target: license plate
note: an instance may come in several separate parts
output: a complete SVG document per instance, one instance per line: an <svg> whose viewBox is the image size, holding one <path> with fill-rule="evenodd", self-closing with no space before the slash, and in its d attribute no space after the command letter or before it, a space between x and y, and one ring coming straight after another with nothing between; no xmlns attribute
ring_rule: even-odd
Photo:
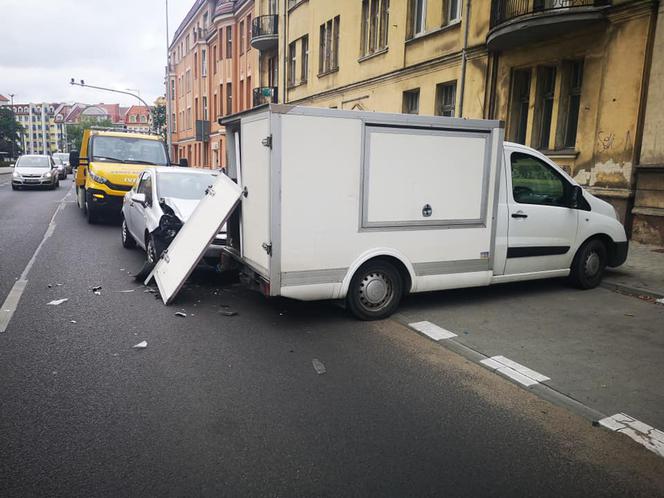
<svg viewBox="0 0 664 498"><path fill-rule="evenodd" d="M35 179L25 179L26 183L39 183L39 180Z"/></svg>

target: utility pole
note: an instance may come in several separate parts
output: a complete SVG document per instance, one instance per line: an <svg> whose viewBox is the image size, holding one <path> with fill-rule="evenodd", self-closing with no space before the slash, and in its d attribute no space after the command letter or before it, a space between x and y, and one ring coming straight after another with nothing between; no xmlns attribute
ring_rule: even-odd
<svg viewBox="0 0 664 498"><path fill-rule="evenodd" d="M166 81L166 115L167 137L167 146L169 157L172 153L172 129L171 116L172 110L171 105L170 70L169 45L169 39L168 4L168 0L165 0L166 30L166 69L165 73Z"/></svg>
<svg viewBox="0 0 664 498"><path fill-rule="evenodd" d="M11 101L11 108L13 121L12 126L12 135L11 139L12 147L12 160L16 159L15 158L15 149L16 127L16 115L14 111L14 98L15 94L11 93L12 94L9 94Z"/></svg>

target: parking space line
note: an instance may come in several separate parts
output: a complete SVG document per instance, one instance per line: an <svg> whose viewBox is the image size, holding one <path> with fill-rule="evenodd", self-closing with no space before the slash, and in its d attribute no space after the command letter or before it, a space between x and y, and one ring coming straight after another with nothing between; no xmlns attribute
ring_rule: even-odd
<svg viewBox="0 0 664 498"><path fill-rule="evenodd" d="M609 430L626 435L638 443L660 456L664 457L664 432L663 432L624 413L620 413L602 419L597 423Z"/></svg>
<svg viewBox="0 0 664 498"><path fill-rule="evenodd" d="M423 321L419 322L410 323L409 326L414 329L426 335L432 339L436 341L457 337L457 335L436 325L431 322L427 321Z"/></svg>
<svg viewBox="0 0 664 498"><path fill-rule="evenodd" d="M491 358L497 362L514 370L538 382L544 382L550 380L550 378L545 376L518 363L503 356L495 356Z"/></svg>
<svg viewBox="0 0 664 498"><path fill-rule="evenodd" d="M480 361L480 363L488 368L512 379L527 387L549 380L549 378L514 361L502 356L495 356Z"/></svg>

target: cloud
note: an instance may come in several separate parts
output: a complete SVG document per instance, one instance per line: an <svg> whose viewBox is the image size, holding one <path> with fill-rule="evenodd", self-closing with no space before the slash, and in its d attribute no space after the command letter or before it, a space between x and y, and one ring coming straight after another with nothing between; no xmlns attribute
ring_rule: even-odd
<svg viewBox="0 0 664 498"><path fill-rule="evenodd" d="M86 83L123 90L128 88L139 89L142 97L149 103L164 92L164 69L166 57L165 0L91 0L84 2L77 0L3 0L2 15L4 21L0 34L0 94L14 93L16 102L47 102L70 101L120 103L124 105L136 104L136 100L128 96L69 86L69 78L84 79ZM169 0L170 33L173 33L194 0Z"/></svg>

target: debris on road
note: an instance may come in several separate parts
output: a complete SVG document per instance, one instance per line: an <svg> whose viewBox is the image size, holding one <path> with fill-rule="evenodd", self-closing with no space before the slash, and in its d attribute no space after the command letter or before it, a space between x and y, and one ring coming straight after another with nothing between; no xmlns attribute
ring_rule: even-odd
<svg viewBox="0 0 664 498"><path fill-rule="evenodd" d="M49 288L52 288L52 284L47 284L48 289Z"/></svg>
<svg viewBox="0 0 664 498"><path fill-rule="evenodd" d="M65 298L61 299L53 300L47 303L47 305L51 305L56 306L68 301L68 298Z"/></svg>
<svg viewBox="0 0 664 498"><path fill-rule="evenodd" d="M130 289L126 290L114 291L117 293L131 293L135 291L135 289Z"/></svg>
<svg viewBox="0 0 664 498"><path fill-rule="evenodd" d="M635 315L632 313L624 313L624 316L630 317L634 317Z"/></svg>
<svg viewBox="0 0 664 498"><path fill-rule="evenodd" d="M663 304L664 304L664 298L660 298L662 299L656 299L656 303Z"/></svg>
<svg viewBox="0 0 664 498"><path fill-rule="evenodd" d="M147 341L143 341L133 346L134 349L143 349L147 347Z"/></svg>
<svg viewBox="0 0 664 498"><path fill-rule="evenodd" d="M101 285L97 286L96 286L91 289L94 294L97 295L101 295L101 291L102 287Z"/></svg>
<svg viewBox="0 0 664 498"><path fill-rule="evenodd" d="M78 322L75 320L70 320L70 323L75 324Z"/></svg>
<svg viewBox="0 0 664 498"><path fill-rule="evenodd" d="M321 375L326 373L326 368L324 364L319 360L314 358L312 361L313 367L317 374Z"/></svg>
<svg viewBox="0 0 664 498"><path fill-rule="evenodd" d="M238 313L234 311L231 311L221 310L218 312L224 316L228 316L229 317L238 315Z"/></svg>
<svg viewBox="0 0 664 498"><path fill-rule="evenodd" d="M175 313L175 316L182 317L187 317L187 314L183 312L179 311Z"/></svg>

